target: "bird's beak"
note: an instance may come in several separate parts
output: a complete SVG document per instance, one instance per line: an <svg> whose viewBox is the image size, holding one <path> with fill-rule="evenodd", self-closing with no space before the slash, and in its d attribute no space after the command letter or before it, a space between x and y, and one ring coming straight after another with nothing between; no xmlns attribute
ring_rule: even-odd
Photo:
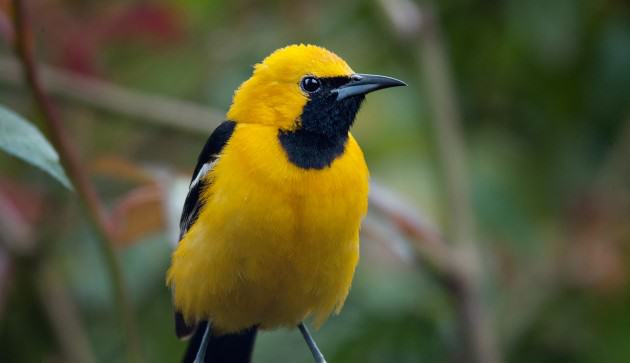
<svg viewBox="0 0 630 363"><path fill-rule="evenodd" d="M381 89L402 86L406 86L406 83L394 78L385 76L365 74L353 74L350 78L349 82L334 90L337 92L337 101L356 95L362 95Z"/></svg>

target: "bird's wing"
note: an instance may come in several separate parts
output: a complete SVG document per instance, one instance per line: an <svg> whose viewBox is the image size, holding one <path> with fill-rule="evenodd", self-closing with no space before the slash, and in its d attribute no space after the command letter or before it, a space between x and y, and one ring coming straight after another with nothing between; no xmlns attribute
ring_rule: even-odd
<svg viewBox="0 0 630 363"><path fill-rule="evenodd" d="M191 181L188 194L185 201L180 221L180 241L195 222L201 210L203 203L201 198L204 189L208 187L210 182L206 177L218 160L223 149L232 135L236 125L234 121L225 121L218 126L209 137L199 156ZM179 311L175 311L175 328L177 337L182 339L190 337L196 329L196 325L188 325Z"/></svg>
<svg viewBox="0 0 630 363"><path fill-rule="evenodd" d="M210 136L207 141L198 158L198 161L192 176L188 194L185 201L180 221L180 240L193 224L198 216L203 203L200 198L203 190L208 187L208 181L204 178L212 169L218 160L221 152L233 133L236 124L232 121L225 121L218 126Z"/></svg>

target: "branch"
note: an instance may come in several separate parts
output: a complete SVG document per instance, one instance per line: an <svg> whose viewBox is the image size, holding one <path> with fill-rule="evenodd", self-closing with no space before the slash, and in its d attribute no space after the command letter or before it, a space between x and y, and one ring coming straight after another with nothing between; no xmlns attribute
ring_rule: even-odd
<svg viewBox="0 0 630 363"><path fill-rule="evenodd" d="M40 65L42 87L48 92L70 100L78 101L98 109L126 116L133 120L145 121L187 131L208 133L224 119L224 112L190 102L157 95L150 95L94 78L81 75L47 65ZM18 76L19 64L9 56L0 56L0 81L12 84L20 84L21 80Z"/></svg>
<svg viewBox="0 0 630 363"><path fill-rule="evenodd" d="M392 191L376 182L371 182L370 187L370 194L369 198L370 210L378 212L388 219L392 223L407 237L421 263L428 266L440 276L448 276L453 273L452 258L449 247L436 226L430 223L427 218L422 215L416 210L406 203Z"/></svg>
<svg viewBox="0 0 630 363"><path fill-rule="evenodd" d="M105 257L107 269L112 281L115 296L127 336L129 361L140 361L140 343L137 331L135 319L125 288L119 260L116 254L114 241L105 214L103 206L98 198L94 187L80 161L74 144L71 142L57 111L53 104L43 90L41 79L34 61L32 32L29 22L24 1L20 0L13 0L15 37L15 49L21 62L26 82L41 113L51 141L59 154L61 162L76 189L82 203L86 209L89 218L99 236L100 246Z"/></svg>
<svg viewBox="0 0 630 363"><path fill-rule="evenodd" d="M62 277L49 261L41 260L35 272L37 290L41 301L41 305L46 313L47 317L63 351L65 361L73 363L92 363L96 361L92 351L90 350L86 332L79 319L76 306L72 301L65 285Z"/></svg>
<svg viewBox="0 0 630 363"><path fill-rule="evenodd" d="M436 133L439 154L444 171L448 206L448 215L452 216L451 231L453 254L456 263L452 282L460 323L460 332L464 345L461 359L468 362L483 363L494 363L500 361L500 356L490 317L490 313L485 307L482 294L484 278L479 248L475 241L476 230L470 192L470 184L466 166L465 150L461 128L461 119L452 82L448 58L441 35L440 27L430 5L426 4L421 8L409 0L378 0L399 38L414 49L419 59L418 65L422 76L426 83L428 100L433 113L433 121Z"/></svg>

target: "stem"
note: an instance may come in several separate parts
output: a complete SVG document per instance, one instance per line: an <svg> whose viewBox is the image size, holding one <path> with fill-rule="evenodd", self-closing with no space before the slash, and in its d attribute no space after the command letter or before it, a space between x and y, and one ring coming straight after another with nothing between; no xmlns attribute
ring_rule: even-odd
<svg viewBox="0 0 630 363"><path fill-rule="evenodd" d="M476 240L476 231L470 192L470 182L466 166L464 142L461 127L461 120L452 83L448 61L437 22L432 13L425 7L426 18L425 29L422 33L423 47L419 50L423 77L427 83L429 100L434 114L433 123L436 130L437 142L446 185L446 195L448 203L448 213L452 216L451 233L456 262L459 267L454 285L460 323L460 333L464 340L467 348L461 360L479 363L493 363L499 360L495 340L490 324L490 317L483 298L483 275L480 252Z"/></svg>
<svg viewBox="0 0 630 363"><path fill-rule="evenodd" d="M189 101L175 99L165 96L140 92L103 80L69 71L44 64L39 64L38 68L44 91L51 95L68 100L77 101L97 109L126 116L130 120L141 122L149 122L183 131L206 134L220 124L224 119L224 112L205 105L200 105ZM0 55L0 81L15 85L20 85L21 81L17 75L18 64L10 57Z"/></svg>
<svg viewBox="0 0 630 363"><path fill-rule="evenodd" d="M452 239L451 252L453 271L447 276L449 289L454 298L458 319L458 329L463 344L460 361L478 363L496 363L501 361L500 355L490 313L483 298L483 284L485 280L480 251L476 239L476 229L470 193L470 183L466 165L465 149L461 127L461 118L451 78L449 61L441 35L440 27L430 5L425 2L422 8L408 0L380 0L381 5L401 40L409 45L417 45L413 47L419 59L419 67L422 77L426 83L428 102L433 113L433 122L436 133L439 156L443 167L448 207L448 215L452 216L450 240Z"/></svg>
<svg viewBox="0 0 630 363"><path fill-rule="evenodd" d="M64 354L64 361L71 363L95 363L96 361L88 341L87 336L78 316L77 309L68 292L60 274L46 257L37 260L37 267L34 272L36 275L36 286L39 293L41 304L45 311L52 329L55 333Z"/></svg>
<svg viewBox="0 0 630 363"><path fill-rule="evenodd" d="M59 154L61 163L65 169L77 192L90 220L99 236L100 247L105 259L106 265L113 287L114 293L126 334L128 358L130 362L141 362L140 342L136 323L125 287L119 260L115 250L115 243L104 209L88 176L80 161L75 145L70 141L69 136L54 105L44 92L38 70L34 61L33 38L25 4L23 0L13 0L15 36L15 46L16 52L21 62L26 82L42 115L50 140Z"/></svg>
<svg viewBox="0 0 630 363"><path fill-rule="evenodd" d="M406 238L408 243L414 248L415 254L421 265L425 266L439 278L440 282L447 282L453 279L449 276L454 275L453 257L449 246L436 226L432 224L418 211L414 209L392 191L377 182L371 181L369 195L370 211L377 211L393 224Z"/></svg>

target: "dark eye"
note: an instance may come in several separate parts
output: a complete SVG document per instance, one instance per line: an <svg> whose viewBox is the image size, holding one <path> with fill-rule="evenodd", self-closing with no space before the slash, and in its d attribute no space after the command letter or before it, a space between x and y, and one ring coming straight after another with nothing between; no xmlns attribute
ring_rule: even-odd
<svg viewBox="0 0 630 363"><path fill-rule="evenodd" d="M303 90L309 93L312 93L318 91L321 86L320 80L317 78L312 76L308 76L303 78L300 85Z"/></svg>

